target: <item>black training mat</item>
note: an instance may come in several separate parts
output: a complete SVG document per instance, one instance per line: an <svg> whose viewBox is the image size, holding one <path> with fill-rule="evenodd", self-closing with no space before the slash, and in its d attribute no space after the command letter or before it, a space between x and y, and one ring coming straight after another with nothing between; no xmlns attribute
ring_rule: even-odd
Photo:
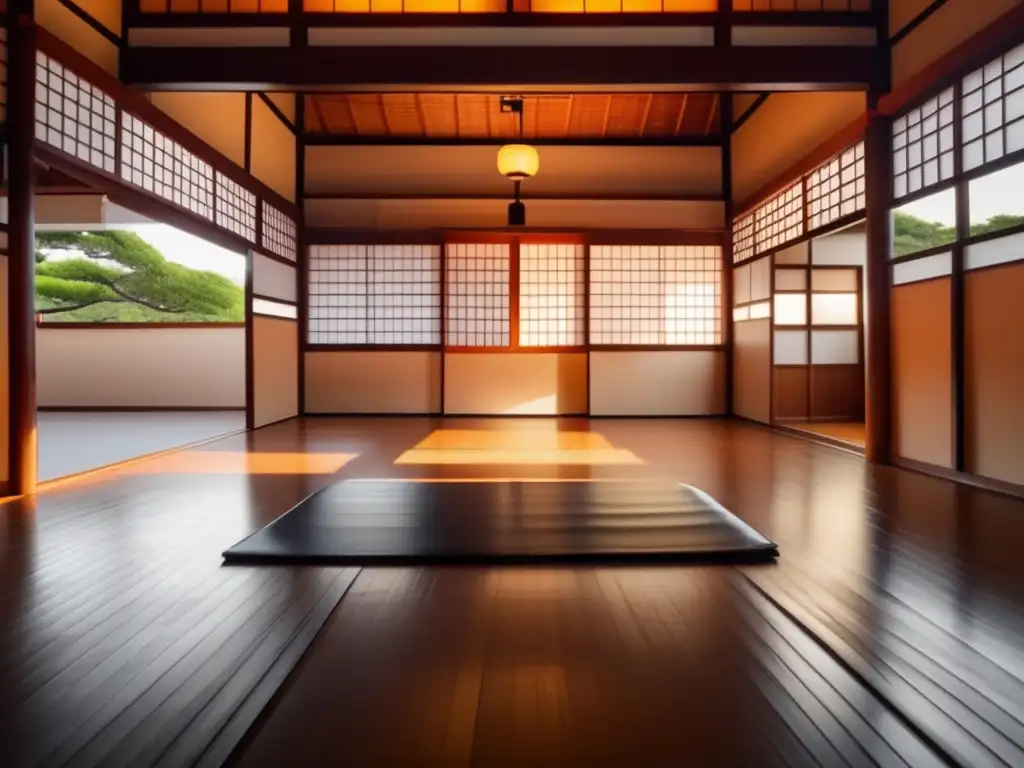
<svg viewBox="0 0 1024 768"><path fill-rule="evenodd" d="M359 564L403 562L479 562L699 560L770 562L777 554L777 547L698 489L682 484L642 482L552 482L508 481L480 482L426 482L410 480L351 480L329 486L223 553L227 563L304 562Z"/></svg>

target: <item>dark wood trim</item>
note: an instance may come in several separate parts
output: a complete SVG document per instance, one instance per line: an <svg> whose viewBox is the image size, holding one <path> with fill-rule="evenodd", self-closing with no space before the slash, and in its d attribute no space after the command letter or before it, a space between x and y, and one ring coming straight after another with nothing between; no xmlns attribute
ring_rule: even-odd
<svg viewBox="0 0 1024 768"><path fill-rule="evenodd" d="M897 456L892 459L892 465L900 468L989 491L1018 498L1024 498L1024 485L1017 484L990 478L961 471L954 470L924 462Z"/></svg>
<svg viewBox="0 0 1024 768"><path fill-rule="evenodd" d="M914 253L904 255L890 259L890 263L893 265L914 261L940 254L951 252L955 246L955 241L950 243L925 249Z"/></svg>
<svg viewBox="0 0 1024 768"><path fill-rule="evenodd" d="M771 426L772 429L783 434L852 453L859 456L864 457L864 449L855 444L825 435L801 429L791 425L797 423L818 423L828 421L824 419L788 419L775 421Z"/></svg>
<svg viewBox="0 0 1024 768"><path fill-rule="evenodd" d="M442 344L425 344L421 345L405 344L388 345L384 344L324 344L308 343L303 346L303 352L315 353L362 352L400 352L404 351L413 352L440 352L444 349Z"/></svg>
<svg viewBox="0 0 1024 768"><path fill-rule="evenodd" d="M865 141L865 192L867 203L867 254L865 272L867 296L867 371L865 391L866 421L865 456L873 463L885 464L890 460L892 444L891 409L891 369L892 365L890 331L891 291L891 262L890 258L891 230L891 119L874 111L868 123Z"/></svg>
<svg viewBox="0 0 1024 768"><path fill-rule="evenodd" d="M779 192L791 186L798 180L810 173L837 154L860 141L865 135L867 119L866 113L838 131L813 149L800 160L743 200L737 202L735 218L740 218L750 213L759 205Z"/></svg>
<svg viewBox="0 0 1024 768"><path fill-rule="evenodd" d="M296 301L288 300L261 294L253 292L252 297L255 299L259 299L278 304L298 307L298 302ZM290 318L280 318L283 319L292 319Z"/></svg>
<svg viewBox="0 0 1024 768"><path fill-rule="evenodd" d="M308 331L309 301L308 294L309 234L304 222L305 178L305 95L298 92L295 96L295 192L298 216L296 223L297 241L296 246L296 271L299 321L297 330L300 355L298 370L298 416L305 416L305 359L301 352L309 337ZM301 0L289 0L289 7L301 8ZM293 46L299 34L294 28L292 34ZM305 42L304 30L301 42Z"/></svg>
<svg viewBox="0 0 1024 768"><path fill-rule="evenodd" d="M237 329L245 327L245 322L144 322L137 323L123 322L40 322L36 321L36 329L85 330L123 330L127 329L136 330L196 329Z"/></svg>
<svg viewBox="0 0 1024 768"><path fill-rule="evenodd" d="M521 300L520 285L521 273L520 256L521 240L516 237L510 245L509 258L509 338L511 349L515 351L520 351L520 322Z"/></svg>
<svg viewBox="0 0 1024 768"><path fill-rule="evenodd" d="M501 138L479 137L440 137L418 136L370 136L322 133L306 133L306 146L401 146L446 147L487 146L500 147L503 142ZM608 147L721 147L725 140L723 134L712 134L705 136L651 137L628 137L530 138L530 144L535 146Z"/></svg>
<svg viewBox="0 0 1024 768"><path fill-rule="evenodd" d="M972 236L965 237L962 241L965 246L981 243L1023 233L1024 233L1024 223L1009 227L1003 229Z"/></svg>
<svg viewBox="0 0 1024 768"><path fill-rule="evenodd" d="M630 345L609 345L589 345L588 349L592 352L635 352L642 351L665 352L695 352L704 351L727 352L727 345L723 344L697 345L646 345L642 344Z"/></svg>
<svg viewBox="0 0 1024 768"><path fill-rule="evenodd" d="M59 4L68 10L87 25L94 31L101 35L106 41L112 44L119 49L122 47L122 37L117 34L83 8L71 0L58 0ZM130 2L133 0L125 0L125 2Z"/></svg>
<svg viewBox="0 0 1024 768"><path fill-rule="evenodd" d="M417 229L401 230L351 229L328 227L305 227L305 236L309 245L377 244L439 245L449 242L492 242L509 243L518 238L525 242L549 242L586 243L592 245L697 245L722 246L726 234L721 230L664 230L542 229L532 230L528 228L461 229Z"/></svg>
<svg viewBox="0 0 1024 768"><path fill-rule="evenodd" d="M953 153L954 177L958 178L955 202L955 224L957 240L952 249L950 294L951 342L951 392L952 406L951 423L952 427L953 469L961 473L966 470L965 446L966 440L966 414L965 299L965 246L962 241L970 231L970 206L969 183L963 179L962 124L962 93L961 82L959 78L954 85L953 112Z"/></svg>
<svg viewBox="0 0 1024 768"><path fill-rule="evenodd" d="M521 196L525 202L538 201L607 202L723 202L723 197L719 194L698 195L694 194L652 194L640 195L604 194L591 192L583 194L534 194ZM455 193L451 194L433 193L412 194L408 193L314 193L305 195L304 200L398 200L403 201L432 200L494 200L507 201L511 197L511 193ZM504 228L511 233L531 231L529 227ZM490 231L496 228L483 228Z"/></svg>
<svg viewBox="0 0 1024 768"><path fill-rule="evenodd" d="M771 93L760 93L753 103L732 123L731 133L736 133L753 115L767 100ZM728 94L722 94L721 98L725 99Z"/></svg>
<svg viewBox="0 0 1024 768"><path fill-rule="evenodd" d="M246 255L246 270L244 290L245 312L245 392L246 414L246 430L252 430L255 426L255 387L254 364L254 314L252 310L254 262L252 249Z"/></svg>
<svg viewBox="0 0 1024 768"><path fill-rule="evenodd" d="M725 210L725 228L722 234L722 289L720 306L722 330L721 340L725 347L724 378L724 409L727 414L733 414L734 383L733 378L735 349L733 307L734 300L733 239L732 222L733 218L732 151L731 135L737 126L734 122L732 98L730 94L720 94L722 123L729 132L730 136L724 145L721 154L721 186ZM739 125L763 100L759 100L742 116Z"/></svg>
<svg viewBox="0 0 1024 768"><path fill-rule="evenodd" d="M252 316L255 318L260 318L277 321L293 323L298 323L298 317L292 318L266 312L254 311Z"/></svg>
<svg viewBox="0 0 1024 768"><path fill-rule="evenodd" d="M287 416L259 426L247 431L254 431L270 427L301 418L300 416L297 415L293 416Z"/></svg>
<svg viewBox="0 0 1024 768"><path fill-rule="evenodd" d="M265 92L259 90L256 94L265 105L289 131L293 136L297 135L296 131L296 127L287 117L282 111ZM296 100L298 101L299 94L295 94Z"/></svg>
<svg viewBox="0 0 1024 768"><path fill-rule="evenodd" d="M37 411L44 412L218 412L222 411L239 412L246 410L244 406L132 406L115 405L111 406L39 406Z"/></svg>
<svg viewBox="0 0 1024 768"><path fill-rule="evenodd" d="M441 245L443 241L443 230L432 229L387 230L306 226L304 232L306 245Z"/></svg>
<svg viewBox="0 0 1024 768"><path fill-rule="evenodd" d="M948 0L934 0L914 17L897 31L890 36L889 41L891 47L895 46L908 36L919 27L938 10L945 5Z"/></svg>
<svg viewBox="0 0 1024 768"><path fill-rule="evenodd" d="M840 89L863 87L871 82L876 49L858 46L694 47L621 46L611 55L607 46L579 46L566 58L563 47L507 46L463 46L442 48L435 46L309 46L294 48L233 48L229 57L219 48L188 47L172 48L130 47L123 53L125 81L147 90L213 88L229 82L239 89L315 89L364 87L372 83L391 83L404 86L495 85L523 86L664 84L712 91L725 84L762 90L803 88ZM577 18L598 17L603 14L580 14Z"/></svg>
<svg viewBox="0 0 1024 768"><path fill-rule="evenodd" d="M437 417L451 415L439 410L437 411L413 412L348 412L320 411L307 413L305 417L318 419L325 418L406 418Z"/></svg>
<svg viewBox="0 0 1024 768"><path fill-rule="evenodd" d="M39 49L111 96L119 108L126 109L208 163L218 172L230 178L294 219L297 214L297 206L255 178L151 103L144 94L118 80L64 41L43 29L36 26ZM135 49L128 47L121 54L123 72L125 56ZM210 49L223 59L223 49Z"/></svg>
<svg viewBox="0 0 1024 768"><path fill-rule="evenodd" d="M35 258L34 210L35 78L37 28L32 24L33 3L29 0L13 0L9 9L7 51L8 63L7 103L8 155L8 301L9 407L9 463L8 484L15 495L34 494L37 485L36 366L35 341Z"/></svg>
<svg viewBox="0 0 1024 768"><path fill-rule="evenodd" d="M708 12L590 13L494 12L486 13L335 13L303 12L290 6L288 13L135 13L131 26L140 28L247 27L352 28L454 27L477 28L526 28L567 27L573 28L670 26L675 27L713 27L727 12L723 1L721 10ZM873 27L874 15L869 11L852 11L837 13L823 13L819 11L751 11L732 14L733 25L745 27L803 26L814 27Z"/></svg>
<svg viewBox="0 0 1024 768"><path fill-rule="evenodd" d="M247 173L251 173L252 147L252 131L253 107L252 92L248 90L245 94L244 109L244 146L243 153L244 163L243 167ZM260 239L262 233L258 233L258 239Z"/></svg>

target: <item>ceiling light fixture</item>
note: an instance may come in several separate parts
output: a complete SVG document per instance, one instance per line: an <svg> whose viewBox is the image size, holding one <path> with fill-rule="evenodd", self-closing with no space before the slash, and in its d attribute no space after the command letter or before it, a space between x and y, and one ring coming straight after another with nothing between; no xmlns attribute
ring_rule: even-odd
<svg viewBox="0 0 1024 768"><path fill-rule="evenodd" d="M537 174L539 167L539 157L537 149L522 142L524 131L524 99L520 97L510 97L502 96L500 100L501 113L513 113L518 115L520 143L502 146L498 152L497 163L499 172L514 181L514 201L508 205L508 226L525 226L525 207L520 198L520 188L522 181Z"/></svg>

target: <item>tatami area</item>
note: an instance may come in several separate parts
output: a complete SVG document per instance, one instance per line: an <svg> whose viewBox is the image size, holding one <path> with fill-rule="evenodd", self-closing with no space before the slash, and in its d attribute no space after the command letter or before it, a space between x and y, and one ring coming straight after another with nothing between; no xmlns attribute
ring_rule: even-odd
<svg viewBox="0 0 1024 768"><path fill-rule="evenodd" d="M1023 571L1015 546L1024 534L1024 502L904 470L872 467L855 455L744 422L728 420L370 419L297 419L66 483L4 508L0 576L5 685L0 690L0 764L11 765L238 765L624 765L792 765L876 764L1002 766L1024 763ZM652 478L690 483L705 491L780 546L775 566L636 568L369 568L224 566L221 552L339 478L400 478L431 480Z"/></svg>
<svg viewBox="0 0 1024 768"><path fill-rule="evenodd" d="M41 411L37 416L39 443L39 480L45 482L73 475L144 456L186 446L245 429L245 415L243 411L137 411L91 410L87 411Z"/></svg>

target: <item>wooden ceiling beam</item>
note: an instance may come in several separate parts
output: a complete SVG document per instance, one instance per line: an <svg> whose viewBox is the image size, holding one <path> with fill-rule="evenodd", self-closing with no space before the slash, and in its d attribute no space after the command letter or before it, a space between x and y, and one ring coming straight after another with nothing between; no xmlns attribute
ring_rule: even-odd
<svg viewBox="0 0 1024 768"><path fill-rule="evenodd" d="M674 136L678 136L682 128L686 111L689 95L684 93L682 99L680 106L679 112L675 126L674 132Z"/></svg>
<svg viewBox="0 0 1024 768"><path fill-rule="evenodd" d="M710 108L707 122L705 126L704 133L705 136L709 135L713 126L714 120L719 108L719 99L722 97L718 94L714 94L712 98L711 108Z"/></svg>
<svg viewBox="0 0 1024 768"><path fill-rule="evenodd" d="M449 137L431 136L375 136L348 134L306 134L305 144L309 146L422 146L427 147L496 146L504 142L501 137L476 136L453 136ZM631 136L586 136L529 138L529 143L538 146L652 147L663 146L690 147L717 147L722 145L721 135L695 136L653 136L647 137Z"/></svg>
<svg viewBox="0 0 1024 768"><path fill-rule="evenodd" d="M607 137L607 133L611 110L613 95L608 95L602 122L602 127L601 134L602 138Z"/></svg>
<svg viewBox="0 0 1024 768"><path fill-rule="evenodd" d="M650 93L647 98L638 132L638 136L642 137L645 131L654 99L654 94Z"/></svg>
<svg viewBox="0 0 1024 768"><path fill-rule="evenodd" d="M573 94L570 94L567 102L566 116L563 133L565 137L568 137L570 133L573 109L574 108L575 98Z"/></svg>
<svg viewBox="0 0 1024 768"><path fill-rule="evenodd" d="M228 57L218 48L127 47L122 54L122 74L127 83L151 90L275 90L363 87L369 90L384 84L415 90L420 88L485 85L492 87L587 85L622 86L645 83L712 92L726 86L736 90L862 89L872 80L876 50L868 47L818 46L790 47L623 47L575 46L570 56L562 47L462 46L449 48L414 46L384 47L363 46L341 47L312 46L289 48L235 48Z"/></svg>

